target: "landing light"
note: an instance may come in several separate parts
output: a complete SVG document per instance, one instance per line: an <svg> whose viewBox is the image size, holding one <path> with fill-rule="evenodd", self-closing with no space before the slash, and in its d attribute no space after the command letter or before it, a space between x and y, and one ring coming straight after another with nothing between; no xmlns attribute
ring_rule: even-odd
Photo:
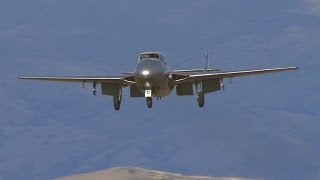
<svg viewBox="0 0 320 180"><path fill-rule="evenodd" d="M149 71L148 70L144 70L143 72L142 70L142 74L146 76L149 75Z"/></svg>

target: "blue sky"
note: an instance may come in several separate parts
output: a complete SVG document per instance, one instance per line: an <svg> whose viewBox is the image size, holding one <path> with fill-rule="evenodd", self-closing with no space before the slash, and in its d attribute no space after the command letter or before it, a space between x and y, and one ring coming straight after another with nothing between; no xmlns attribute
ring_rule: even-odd
<svg viewBox="0 0 320 180"><path fill-rule="evenodd" d="M54 0L8 1L0 1L0 55L2 63L0 74L0 115L0 177L4 179L45 179L120 166L136 166L193 175L255 177L267 179L320 179L320 148L319 144L320 126L320 105L319 62L320 2L315 0L255 1L251 0L235 1L189 0L159 1L98 1L71 1ZM228 70L285 66L300 66L299 72L275 74L234 79L232 84L225 80L226 90L207 95L205 109L198 109L195 97L178 97L173 93L154 104L154 109L147 109L144 99L130 99L126 89L120 113L114 111L111 97L99 95L95 97L91 95L91 84L82 90L81 84L23 81L15 79L20 75L113 75L133 70L137 53L148 50L156 50L164 53L170 66L175 69L202 68L204 64L204 52L209 49L212 67Z"/></svg>

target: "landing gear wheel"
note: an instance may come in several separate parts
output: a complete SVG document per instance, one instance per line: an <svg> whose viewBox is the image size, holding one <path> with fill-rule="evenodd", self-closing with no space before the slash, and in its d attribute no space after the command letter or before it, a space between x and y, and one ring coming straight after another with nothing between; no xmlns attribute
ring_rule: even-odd
<svg viewBox="0 0 320 180"><path fill-rule="evenodd" d="M204 94L205 93L199 92L197 94L197 99L199 107L204 107L205 98L203 97L205 97Z"/></svg>
<svg viewBox="0 0 320 180"><path fill-rule="evenodd" d="M113 99L114 109L118 111L120 109L121 101L121 97L113 96Z"/></svg>
<svg viewBox="0 0 320 180"><path fill-rule="evenodd" d="M152 97L148 97L146 98L147 106L148 108L152 108Z"/></svg>

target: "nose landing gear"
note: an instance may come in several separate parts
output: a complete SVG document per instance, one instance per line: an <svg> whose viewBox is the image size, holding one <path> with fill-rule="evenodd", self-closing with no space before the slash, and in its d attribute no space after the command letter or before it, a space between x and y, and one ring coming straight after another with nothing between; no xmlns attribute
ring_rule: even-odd
<svg viewBox="0 0 320 180"><path fill-rule="evenodd" d="M148 108L152 108L152 97L148 97L146 98L147 106Z"/></svg>
<svg viewBox="0 0 320 180"><path fill-rule="evenodd" d="M152 91L150 90L145 90L145 94L147 106L148 108L152 108Z"/></svg>

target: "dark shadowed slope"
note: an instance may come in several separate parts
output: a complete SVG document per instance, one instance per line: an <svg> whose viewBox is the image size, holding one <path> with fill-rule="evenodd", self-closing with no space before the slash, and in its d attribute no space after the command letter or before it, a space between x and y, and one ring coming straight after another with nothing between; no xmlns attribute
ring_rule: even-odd
<svg viewBox="0 0 320 180"><path fill-rule="evenodd" d="M215 177L193 176L186 176L179 174L170 173L166 172L150 170L145 169L136 167L119 167L117 168L112 168L104 170L87 173L83 174L70 176L66 177L58 178L58 180L113 180L151 180L158 179L156 180L162 179L167 180L165 179L178 180L182 179L185 180L243 180L248 178L226 177Z"/></svg>

